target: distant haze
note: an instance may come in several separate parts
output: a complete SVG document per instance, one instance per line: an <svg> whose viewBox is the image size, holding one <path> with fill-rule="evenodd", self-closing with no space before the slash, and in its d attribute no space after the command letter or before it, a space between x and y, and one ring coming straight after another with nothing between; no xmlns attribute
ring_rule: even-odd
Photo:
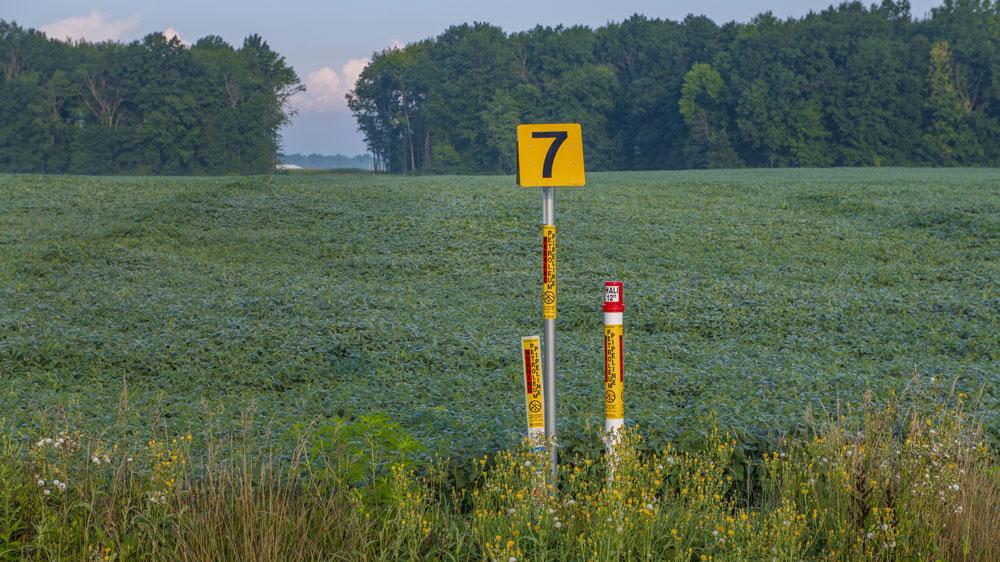
<svg viewBox="0 0 1000 562"><path fill-rule="evenodd" d="M299 166L305 169L354 169L371 170L374 168L372 156L367 154L355 156L346 156L341 154L331 155L311 154L305 155L296 153L296 154L281 155L279 159L284 164L289 164Z"/></svg>
<svg viewBox="0 0 1000 562"><path fill-rule="evenodd" d="M56 38L129 41L157 30L190 43L205 35L218 35L236 46L250 33L260 33L276 51L285 55L309 90L293 100L298 114L282 132L285 153L360 154L367 150L342 99L372 53L394 44L399 45L437 35L451 25L475 21L489 22L512 32L541 25L582 25L598 26L639 12L653 18L682 19L688 14L704 14L719 22L735 20L745 21L768 9L780 17L798 16L830 6L830 0L749 0L742 2L718 0L677 0L670 2L650 0L626 0L612 3L596 0L534 2L523 0L469 2L456 0L346 2L317 0L280 2L249 0L240 3L238 9L224 3L187 0L156 2L149 0L93 0L85 4L77 0L4 0L2 18L42 30ZM929 0L911 1L913 15L922 16L941 2Z"/></svg>

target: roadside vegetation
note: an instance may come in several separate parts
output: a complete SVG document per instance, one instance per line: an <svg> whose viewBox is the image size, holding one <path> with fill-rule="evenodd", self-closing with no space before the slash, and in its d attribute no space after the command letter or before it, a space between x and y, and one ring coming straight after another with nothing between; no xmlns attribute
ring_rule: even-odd
<svg viewBox="0 0 1000 562"><path fill-rule="evenodd" d="M802 437L776 437L772 451L738 462L735 436L721 428L706 428L705 439L689 451L668 445L650 451L638 426L626 431L610 468L605 456L564 459L557 488L545 482L547 455L518 447L474 460L476 478L470 485L456 486L450 461L416 462L410 454L418 444L389 418L374 416L296 428L291 456L278 454L270 425L245 412L241 433L224 436L211 422L197 435L164 431L141 443L117 427L100 434L86 433L52 419L38 435L0 433L0 560L482 560L512 562L520 560L834 561L945 560L1000 560L1000 464L983 435L980 420L966 411L967 396L960 392L941 405L917 405L911 400L890 400L880 408L867 396L855 411L824 413Z"/></svg>

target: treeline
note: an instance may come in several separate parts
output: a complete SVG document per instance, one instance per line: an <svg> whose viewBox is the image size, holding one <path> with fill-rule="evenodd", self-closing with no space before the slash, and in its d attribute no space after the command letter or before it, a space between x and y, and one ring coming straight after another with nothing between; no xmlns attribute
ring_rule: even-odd
<svg viewBox="0 0 1000 562"><path fill-rule="evenodd" d="M796 19L781 20L766 12L747 23L716 24L706 17L690 16L679 22L636 16L595 29L584 27L542 27L510 34L488 24L453 26L435 38L374 54L348 101L379 169L401 173L421 172L446 173L511 172L515 165L515 126L521 122L582 122L589 169L659 169L756 166L1000 165L1000 3L987 0L948 0L925 19L914 18L906 1L884 0L879 6L850 2Z"/></svg>
<svg viewBox="0 0 1000 562"><path fill-rule="evenodd" d="M271 173L277 160L279 127L288 121L287 100L302 87L293 69L257 35L247 37L240 48L234 48L217 36L207 36L188 48L175 38L169 40L157 32L130 43L68 43L47 38L43 33L0 20L0 172L111 174L118 173L169 174Z"/></svg>

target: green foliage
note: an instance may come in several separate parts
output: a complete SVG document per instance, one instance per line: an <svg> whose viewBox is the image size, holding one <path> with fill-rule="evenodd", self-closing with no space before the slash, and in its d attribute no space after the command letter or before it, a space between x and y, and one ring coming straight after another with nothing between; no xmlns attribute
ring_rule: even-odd
<svg viewBox="0 0 1000 562"><path fill-rule="evenodd" d="M707 18L691 16L680 22L636 16L592 30L584 27L541 27L509 34L486 24L456 26L433 38L375 55L353 94L351 108L381 171L398 172L480 173L511 172L515 152L512 126L522 122L582 122L589 170L725 167L968 165L1000 165L1000 97L995 86L1000 62L1000 10L995 2L947 0L924 20L912 17L908 2L886 0L874 6L850 1L800 18L781 20L766 12L748 22L717 25ZM932 53L932 44L953 44L949 62Z"/></svg>
<svg viewBox="0 0 1000 562"><path fill-rule="evenodd" d="M194 433L173 434L161 426L158 438L136 443L128 429L112 422L96 435L78 431L20 433L4 428L0 441L0 560L281 560L290 562L316 560L379 561L406 560L674 560L793 561L996 560L1000 554L1000 480L995 451L983 440L981 419L965 410L969 397L960 392L941 402L920 403L927 382L916 377L903 399L891 398L880 407L868 393L859 416L850 411L813 416L804 435L771 439L768 450L735 467L738 440L711 425L699 428L704 437L697 448L649 445L641 428L631 426L615 437L613 452L591 457L563 457L557 482L547 481L547 454L521 444L480 457L473 463L474 485L452 485L437 463L417 469L403 463L391 463L378 479L348 484L349 476L318 472L302 453L318 435L306 427L294 442L291 454L259 437L271 431L253 423L253 412L244 412L239 436L225 437L210 423ZM334 442L327 468L352 466L336 457L366 448L365 443ZM388 418L373 416L358 433L377 434L393 424ZM158 426L156 411L135 412L122 400L119 415L138 415ZM731 473L744 468L756 475L752 482L740 483ZM328 439L350 439L351 430L322 436Z"/></svg>
<svg viewBox="0 0 1000 562"><path fill-rule="evenodd" d="M355 484L374 484L380 476L384 475L389 465L410 463L423 449L422 445L393 420L384 414L364 414L354 421L336 419L308 428L308 454L310 461L318 466L328 468L342 483ZM306 428L300 426L299 433L306 432Z"/></svg>
<svg viewBox="0 0 1000 562"><path fill-rule="evenodd" d="M932 114L930 128L925 137L925 143L929 154L938 162L944 164L961 164L978 161L983 155L983 151L968 121L972 110L971 103L962 99L959 95L955 79L955 70L952 64L949 46L947 42L934 43L931 50L929 76L931 92L927 107Z"/></svg>
<svg viewBox="0 0 1000 562"><path fill-rule="evenodd" d="M434 454L467 457L515 444L525 428L517 349L520 336L538 333L538 190L515 188L510 177L395 177L377 174L291 175L262 178L110 178L0 175L0 410L16 427L29 427L33 411L57 407L73 415L81 429L96 430L117 417L113 405L125 386L135 409L157 407L172 424L199 426L207 409L226 431L238 431L240 410L256 405L282 435L297 422L385 413ZM560 238L559 395L561 438L568 454L600 455L599 445L586 437L602 425L599 283L617 277L626 284L626 416L646 427L651 447L668 441L691 448L704 438L704 411L717 411L717 423L739 435L744 457L760 451L770 430L795 431L809 406L828 408L871 387L879 393L904 386L916 370L972 393L983 385L988 432L1000 438L996 378L1000 346L996 310L1000 271L1000 197L996 170L762 170L590 174L588 188L559 191L557 199Z"/></svg>
<svg viewBox="0 0 1000 562"><path fill-rule="evenodd" d="M288 98L302 88L294 71L258 35L249 36L237 50L216 37L205 37L189 48L156 32L132 43L68 43L45 37L42 33L0 20L0 172L25 172L107 174L188 174L271 173L276 162L279 128L289 120Z"/></svg>
<svg viewBox="0 0 1000 562"><path fill-rule="evenodd" d="M0 560L11 561L20 559L19 555L30 525L27 501L28 491L21 468L18 462L22 455L21 447L12 438L8 428L1 422L5 421L0 418L3 432L0 436Z"/></svg>
<svg viewBox="0 0 1000 562"><path fill-rule="evenodd" d="M521 84L512 91L498 90L481 116L488 146L498 153L501 170L505 173L514 173L516 168L516 129L519 124L532 121L531 113L540 104L542 95L540 90L532 84Z"/></svg>
<svg viewBox="0 0 1000 562"><path fill-rule="evenodd" d="M726 117L725 110L721 98L724 85L721 75L708 64L695 64L685 76L680 98L679 107L692 140L689 161L692 167L727 168L738 167L740 161L732 147L725 127Z"/></svg>

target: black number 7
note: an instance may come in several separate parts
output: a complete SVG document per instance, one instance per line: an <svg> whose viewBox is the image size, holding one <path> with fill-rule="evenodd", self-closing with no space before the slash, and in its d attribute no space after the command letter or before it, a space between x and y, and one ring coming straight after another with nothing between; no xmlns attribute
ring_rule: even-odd
<svg viewBox="0 0 1000 562"><path fill-rule="evenodd" d="M564 131L545 131L543 132L532 132L532 138L551 138L553 141L548 150L544 161L542 178L552 178L552 168L557 152L568 136L568 132Z"/></svg>

